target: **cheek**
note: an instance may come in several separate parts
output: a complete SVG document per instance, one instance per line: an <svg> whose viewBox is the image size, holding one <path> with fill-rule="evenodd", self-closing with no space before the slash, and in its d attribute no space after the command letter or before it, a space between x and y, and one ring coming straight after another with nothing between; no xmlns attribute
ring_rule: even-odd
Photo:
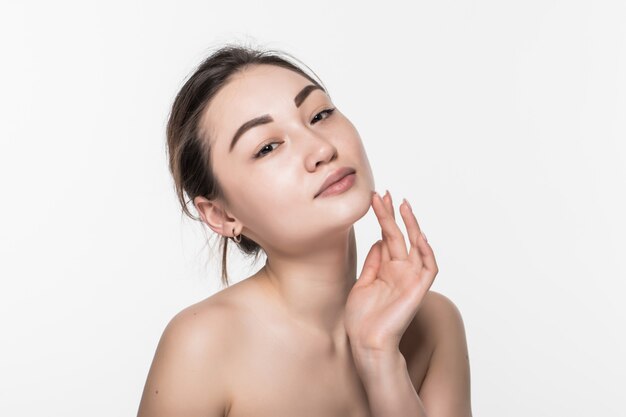
<svg viewBox="0 0 626 417"><path fill-rule="evenodd" d="M260 187L253 193L246 196L246 200L242 202L239 217L242 222L258 236L262 237L263 240L274 241L285 241L285 239L293 238L294 230L301 230L303 218L307 217L311 214L304 215L307 211L307 207L288 191L284 191L276 187L275 183L266 187Z"/></svg>
<svg viewBox="0 0 626 417"><path fill-rule="evenodd" d="M344 123L341 124L341 128L338 133L338 137L339 143L343 144L345 149L353 155L365 156L362 141L360 135L352 123L348 119L344 118Z"/></svg>
<svg viewBox="0 0 626 417"><path fill-rule="evenodd" d="M353 130L354 134L351 138L345 149L349 156L360 168L360 176L369 189L373 189L375 185L372 170L366 150L361 139L356 130Z"/></svg>
<svg viewBox="0 0 626 417"><path fill-rule="evenodd" d="M369 162L367 154L361 139L357 132L352 134L351 136L345 136L351 139L345 144L345 150L349 155L352 158L357 162L362 165L369 169Z"/></svg>
<svg viewBox="0 0 626 417"><path fill-rule="evenodd" d="M241 194L239 200L242 214L247 217L249 221L258 222L262 219L275 219L271 222L276 222L276 217L281 216L290 211L297 210L297 206L301 200L299 194L302 186L297 183L294 176L287 171L276 172L276 169L270 172L256 171L252 178L248 177L245 183L240 183L239 189Z"/></svg>

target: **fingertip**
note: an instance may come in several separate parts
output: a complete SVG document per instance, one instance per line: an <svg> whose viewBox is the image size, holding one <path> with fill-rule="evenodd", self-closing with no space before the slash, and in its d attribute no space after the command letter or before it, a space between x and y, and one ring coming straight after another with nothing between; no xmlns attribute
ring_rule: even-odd
<svg viewBox="0 0 626 417"><path fill-rule="evenodd" d="M373 199L378 201L380 203L384 205L384 202L382 197L376 192L374 192L374 194Z"/></svg>
<svg viewBox="0 0 626 417"><path fill-rule="evenodd" d="M403 198L403 202L406 207L412 212L412 208L410 204L406 198Z"/></svg>

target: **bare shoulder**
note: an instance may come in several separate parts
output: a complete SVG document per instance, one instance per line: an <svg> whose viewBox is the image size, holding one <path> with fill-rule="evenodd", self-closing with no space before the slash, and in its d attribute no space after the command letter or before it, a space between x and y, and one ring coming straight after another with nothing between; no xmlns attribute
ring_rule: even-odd
<svg viewBox="0 0 626 417"><path fill-rule="evenodd" d="M233 320L233 308L220 297L211 297L186 308L177 313L167 324L159 341L144 389L138 413L138 417L179 416L224 416L229 408L231 395L228 370L231 356L229 347L234 343Z"/></svg>
<svg viewBox="0 0 626 417"><path fill-rule="evenodd" d="M463 327L463 319L460 311L451 299L440 293L430 289L425 296L416 317L420 322L421 325L426 327L437 334L448 331L459 331L459 326Z"/></svg>
<svg viewBox="0 0 626 417"><path fill-rule="evenodd" d="M462 323L461 313L455 304L446 296L433 290L429 290L424 297L414 318L407 329L401 342L404 349L405 356L414 354L417 349L422 352L427 351L430 356L437 342L451 326L455 327L458 332L458 325Z"/></svg>
<svg viewBox="0 0 626 417"><path fill-rule="evenodd" d="M428 344L431 350L427 368L420 385L418 393L429 415L446 416L458 416L471 417L470 373L468 351L464 323L460 310L449 298L442 294L434 291L429 291L423 300L415 319L417 328L425 340L431 340Z"/></svg>

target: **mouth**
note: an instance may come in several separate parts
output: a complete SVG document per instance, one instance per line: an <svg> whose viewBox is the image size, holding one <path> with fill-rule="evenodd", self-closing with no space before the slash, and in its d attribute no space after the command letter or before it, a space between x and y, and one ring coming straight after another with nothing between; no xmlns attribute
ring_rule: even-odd
<svg viewBox="0 0 626 417"><path fill-rule="evenodd" d="M327 177L318 191L314 198L320 196L333 195L345 191L351 187L355 181L356 171L350 167L343 167L334 171L329 175Z"/></svg>

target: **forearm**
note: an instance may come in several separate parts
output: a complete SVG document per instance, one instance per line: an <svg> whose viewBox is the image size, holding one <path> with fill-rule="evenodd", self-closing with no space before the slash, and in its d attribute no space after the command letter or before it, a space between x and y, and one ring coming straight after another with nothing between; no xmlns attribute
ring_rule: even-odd
<svg viewBox="0 0 626 417"><path fill-rule="evenodd" d="M367 394L372 417L426 417L426 413L421 400L415 390L411 381L404 356L399 352L391 354L375 354L364 352L354 353L356 366Z"/></svg>

